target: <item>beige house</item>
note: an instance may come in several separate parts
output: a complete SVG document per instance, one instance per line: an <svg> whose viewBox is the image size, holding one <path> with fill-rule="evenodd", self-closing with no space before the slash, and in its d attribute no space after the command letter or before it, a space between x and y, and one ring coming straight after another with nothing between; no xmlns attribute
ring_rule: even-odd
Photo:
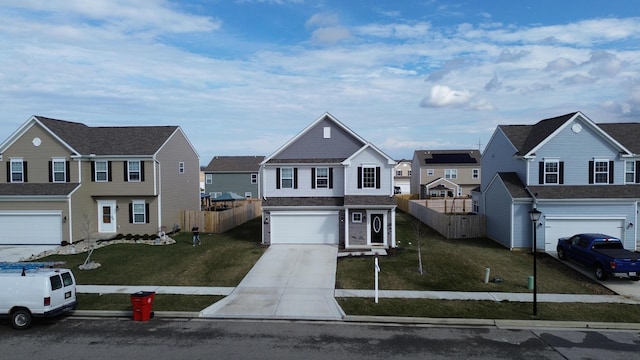
<svg viewBox="0 0 640 360"><path fill-rule="evenodd" d="M394 168L394 193L399 194L406 194L410 193L411 168L412 163L411 160L402 159L397 162Z"/></svg>
<svg viewBox="0 0 640 360"><path fill-rule="evenodd" d="M199 156L179 126L90 127L85 124L36 116L32 116L0 145L0 163L7 169L0 174L0 244L59 244L88 238L111 238L119 234L157 234L162 226L170 230L179 222L181 210L198 210L200 206L199 183Z"/></svg>
<svg viewBox="0 0 640 360"><path fill-rule="evenodd" d="M411 194L419 194L420 199L436 197L450 197L471 196L471 191L480 185L480 174L481 168L480 159L481 155L478 150L416 150L412 159Z"/></svg>

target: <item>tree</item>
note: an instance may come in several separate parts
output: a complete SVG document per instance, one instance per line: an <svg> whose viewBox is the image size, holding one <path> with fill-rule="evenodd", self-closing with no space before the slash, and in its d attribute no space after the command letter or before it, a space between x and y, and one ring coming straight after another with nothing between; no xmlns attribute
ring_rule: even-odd
<svg viewBox="0 0 640 360"><path fill-rule="evenodd" d="M95 249L97 241L97 237L93 237L92 227L94 215L93 217L92 214L84 212L83 215L83 232L85 236L85 240L87 243L87 247L88 253L86 258L83 264L79 266L80 269L85 270L94 269L100 267L101 265L90 260L92 254Z"/></svg>
<svg viewBox="0 0 640 360"><path fill-rule="evenodd" d="M421 232L423 224L422 223L418 218L414 217L412 223L412 228L414 232L415 240L417 244L418 254L418 271L421 276L423 273L423 269L421 249L421 243L422 241Z"/></svg>

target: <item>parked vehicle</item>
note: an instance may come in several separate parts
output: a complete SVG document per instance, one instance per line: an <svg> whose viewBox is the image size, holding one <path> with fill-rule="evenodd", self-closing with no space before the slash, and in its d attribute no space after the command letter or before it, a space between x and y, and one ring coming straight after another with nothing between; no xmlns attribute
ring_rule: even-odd
<svg viewBox="0 0 640 360"><path fill-rule="evenodd" d="M624 274L634 280L640 280L640 253L635 252L624 249L622 241L617 238L603 234L593 233L587 234L577 234L571 237L560 238L558 241L557 250L558 256L561 260L572 259L586 266L593 266L595 277L599 280L605 281L610 275Z"/></svg>
<svg viewBox="0 0 640 360"><path fill-rule="evenodd" d="M77 304L75 279L71 270L59 268L46 268L28 263L0 263L0 316L9 317L13 328L18 329L26 329L30 327L34 318L43 317L54 317L76 308Z"/></svg>

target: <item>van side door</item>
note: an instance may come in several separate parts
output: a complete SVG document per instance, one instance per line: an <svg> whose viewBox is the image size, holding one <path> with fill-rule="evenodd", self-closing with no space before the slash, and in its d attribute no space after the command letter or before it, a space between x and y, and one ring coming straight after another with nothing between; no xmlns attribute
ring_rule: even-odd
<svg viewBox="0 0 640 360"><path fill-rule="evenodd" d="M47 297L45 297L45 311L48 311L57 308L63 304L65 299L63 282L61 277L58 273L49 277L50 289L50 296L48 300L49 304L47 304Z"/></svg>

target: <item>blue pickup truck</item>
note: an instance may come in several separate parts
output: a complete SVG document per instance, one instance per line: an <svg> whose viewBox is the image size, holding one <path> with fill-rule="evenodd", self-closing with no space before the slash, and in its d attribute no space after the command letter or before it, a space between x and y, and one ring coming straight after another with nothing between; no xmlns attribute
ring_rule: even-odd
<svg viewBox="0 0 640 360"><path fill-rule="evenodd" d="M620 239L607 235L595 233L590 233L586 234L577 234L570 237L560 238L558 241L557 250L558 256L561 260L572 259L586 266L593 266L595 276L598 280L605 281L610 275L621 274L625 274L633 280L640 280L640 253L635 252L624 249L622 241Z"/></svg>

